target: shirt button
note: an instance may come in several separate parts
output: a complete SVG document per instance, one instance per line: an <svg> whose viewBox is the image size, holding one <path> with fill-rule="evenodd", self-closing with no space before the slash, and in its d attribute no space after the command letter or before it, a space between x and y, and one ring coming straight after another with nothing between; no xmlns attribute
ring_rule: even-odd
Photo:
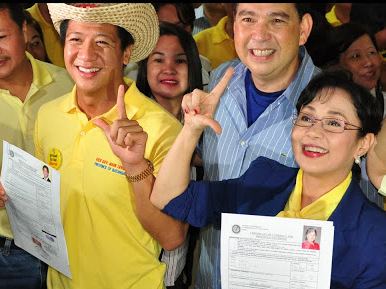
<svg viewBox="0 0 386 289"><path fill-rule="evenodd" d="M80 134L82 136L84 136L86 134L85 131L81 131Z"/></svg>
<svg viewBox="0 0 386 289"><path fill-rule="evenodd" d="M246 144L246 142L245 141L241 141L240 144L240 145L244 147Z"/></svg>

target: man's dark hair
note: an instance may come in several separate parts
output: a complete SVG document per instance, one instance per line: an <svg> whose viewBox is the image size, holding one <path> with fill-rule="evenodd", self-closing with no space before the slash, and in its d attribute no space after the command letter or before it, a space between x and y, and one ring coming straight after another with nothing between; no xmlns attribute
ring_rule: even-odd
<svg viewBox="0 0 386 289"><path fill-rule="evenodd" d="M310 9L310 3L292 3L294 4L297 11L300 19L302 18L304 14L309 13ZM233 8L233 14L236 15L237 9L239 3L234 3Z"/></svg>
<svg viewBox="0 0 386 289"><path fill-rule="evenodd" d="M116 26L119 39L120 39L121 50L123 51L130 45L134 44L134 39L130 33L125 29L119 26ZM64 19L60 25L60 38L62 43L64 44L69 21L67 18L65 21Z"/></svg>
<svg viewBox="0 0 386 289"><path fill-rule="evenodd" d="M8 10L11 17L13 21L17 24L20 29L22 29L23 25L23 24L26 20L26 18L23 7L18 3L0 3L0 9L4 10Z"/></svg>

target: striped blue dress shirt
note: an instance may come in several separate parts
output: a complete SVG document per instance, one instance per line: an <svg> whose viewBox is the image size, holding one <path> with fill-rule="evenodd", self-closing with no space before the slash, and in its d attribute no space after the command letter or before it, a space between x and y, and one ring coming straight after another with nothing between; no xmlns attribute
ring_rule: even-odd
<svg viewBox="0 0 386 289"><path fill-rule="evenodd" d="M220 180L239 177L246 171L252 161L261 156L269 158L291 167L297 167L292 150L290 137L292 126L292 118L296 111L296 103L300 93L314 75L320 72L319 68L315 67L305 48L301 46L300 53L301 63L295 78L286 90L271 104L249 128L247 122L246 96L244 81L247 67L237 59L222 65L213 72L212 80L209 86L209 91L213 88L230 64L235 67L234 75L222 97L214 118L219 122L223 130L221 134L217 135L210 129L205 130L202 143L199 150L202 157L206 180ZM195 288L204 289L221 289L220 264L220 231L210 226L201 230L199 267L196 278Z"/></svg>

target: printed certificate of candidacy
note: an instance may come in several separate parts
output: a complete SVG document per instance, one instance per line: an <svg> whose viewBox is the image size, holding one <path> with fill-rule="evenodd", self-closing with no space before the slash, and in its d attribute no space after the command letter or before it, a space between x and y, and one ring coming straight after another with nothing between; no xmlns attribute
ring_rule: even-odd
<svg viewBox="0 0 386 289"><path fill-rule="evenodd" d="M223 213L221 229L221 281L223 289L260 288L291 289L321 289L330 288L334 229L332 222L302 219L297 219Z"/></svg>
<svg viewBox="0 0 386 289"><path fill-rule="evenodd" d="M8 197L6 208L14 237L15 244L60 272L71 278L66 244L61 220L60 209L60 173L26 152L15 146L3 140L3 161L1 175L1 181Z"/></svg>

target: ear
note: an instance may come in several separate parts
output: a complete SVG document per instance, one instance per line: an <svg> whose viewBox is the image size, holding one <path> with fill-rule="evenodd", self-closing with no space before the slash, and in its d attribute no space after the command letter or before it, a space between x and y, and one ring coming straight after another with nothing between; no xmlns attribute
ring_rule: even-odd
<svg viewBox="0 0 386 289"><path fill-rule="evenodd" d="M22 31L24 38L26 45L28 41L27 34L27 23L25 20L22 25Z"/></svg>
<svg viewBox="0 0 386 289"><path fill-rule="evenodd" d="M365 155L373 144L375 140L375 135L372 133L367 133L366 135L359 140L358 146L356 151L356 155L353 157L361 156Z"/></svg>
<svg viewBox="0 0 386 289"><path fill-rule="evenodd" d="M123 53L122 60L124 65L127 65L130 61L131 56L132 52L133 45L128 45L125 49Z"/></svg>
<svg viewBox="0 0 386 289"><path fill-rule="evenodd" d="M299 46L304 45L306 42L311 32L313 24L313 21L311 15L308 13L307 13L303 15L303 16L300 23L300 31Z"/></svg>

